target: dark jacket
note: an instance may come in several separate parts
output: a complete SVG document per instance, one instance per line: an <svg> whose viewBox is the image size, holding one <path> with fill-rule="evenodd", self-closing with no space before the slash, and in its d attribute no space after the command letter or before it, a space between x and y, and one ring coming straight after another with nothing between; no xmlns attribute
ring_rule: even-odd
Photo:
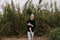
<svg viewBox="0 0 60 40"><path fill-rule="evenodd" d="M34 26L33 27L28 25L27 26L27 31L31 31L28 29L31 27L32 32L34 32L34 28L36 27L36 21L34 20L30 20L30 18L27 22L27 24L30 23Z"/></svg>

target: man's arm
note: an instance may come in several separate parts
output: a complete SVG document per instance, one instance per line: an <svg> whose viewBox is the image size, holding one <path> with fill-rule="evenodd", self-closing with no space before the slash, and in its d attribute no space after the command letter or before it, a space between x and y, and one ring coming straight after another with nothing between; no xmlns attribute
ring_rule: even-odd
<svg viewBox="0 0 60 40"><path fill-rule="evenodd" d="M31 25L29 22L27 25Z"/></svg>
<svg viewBox="0 0 60 40"><path fill-rule="evenodd" d="M26 24L33 27L33 26L35 26L30 23Z"/></svg>

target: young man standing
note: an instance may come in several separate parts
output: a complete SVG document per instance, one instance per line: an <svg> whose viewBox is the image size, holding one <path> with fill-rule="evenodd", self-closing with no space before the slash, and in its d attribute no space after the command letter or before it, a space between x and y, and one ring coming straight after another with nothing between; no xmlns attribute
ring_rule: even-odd
<svg viewBox="0 0 60 40"><path fill-rule="evenodd" d="M31 14L30 18L28 19L27 26L27 30L28 40L33 40L34 33L34 29L36 25L36 23L34 18L34 14Z"/></svg>

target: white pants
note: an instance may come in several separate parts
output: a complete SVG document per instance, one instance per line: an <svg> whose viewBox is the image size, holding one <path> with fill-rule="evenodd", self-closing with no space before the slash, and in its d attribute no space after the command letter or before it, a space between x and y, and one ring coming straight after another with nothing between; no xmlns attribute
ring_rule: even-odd
<svg viewBox="0 0 60 40"><path fill-rule="evenodd" d="M27 32L28 38L28 40L33 40L34 34L34 32Z"/></svg>

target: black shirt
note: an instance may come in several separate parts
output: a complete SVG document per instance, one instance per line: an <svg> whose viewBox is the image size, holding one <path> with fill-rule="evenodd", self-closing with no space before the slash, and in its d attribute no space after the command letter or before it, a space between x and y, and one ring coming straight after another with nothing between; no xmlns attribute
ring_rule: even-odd
<svg viewBox="0 0 60 40"><path fill-rule="evenodd" d="M33 27L29 25L27 25L27 31L31 31L28 29L31 27L32 32L34 32L34 29L36 25L36 21L34 20L30 20L30 18L27 22L27 24L30 23L34 26Z"/></svg>

